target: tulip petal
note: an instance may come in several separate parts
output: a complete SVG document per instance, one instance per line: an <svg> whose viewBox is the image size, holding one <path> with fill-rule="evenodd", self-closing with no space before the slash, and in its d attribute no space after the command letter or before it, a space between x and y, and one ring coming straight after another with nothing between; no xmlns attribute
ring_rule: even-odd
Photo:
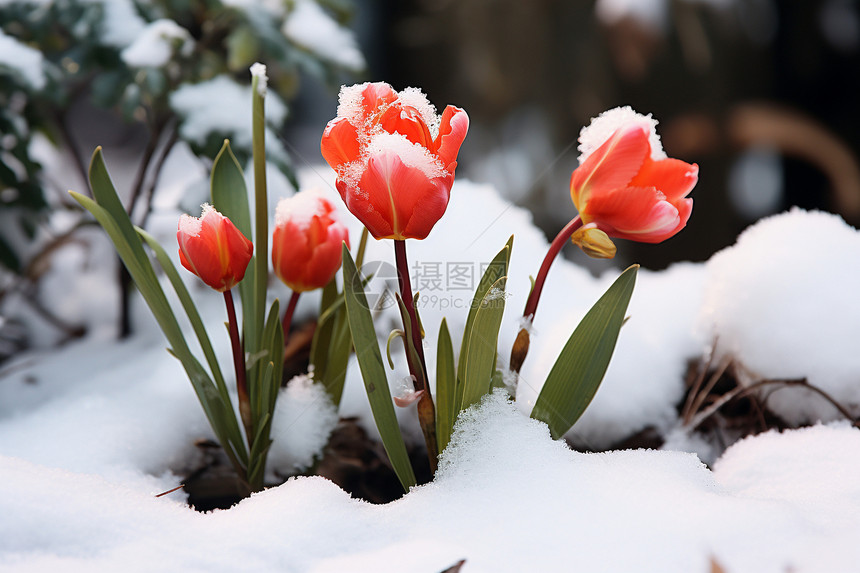
<svg viewBox="0 0 860 573"><path fill-rule="evenodd" d="M224 267L235 284L243 280L246 270L253 253L253 245L251 241L247 239L229 219L224 218L221 224L221 229L220 238L222 242L222 247L219 251L223 261Z"/></svg>
<svg viewBox="0 0 860 573"><path fill-rule="evenodd" d="M619 129L602 145L587 158L573 173L571 180L571 192L574 203L581 212L595 196L626 187L638 172L644 161L650 154L649 132L640 125L634 125L627 128Z"/></svg>
<svg viewBox="0 0 860 573"><path fill-rule="evenodd" d="M629 184L633 187L655 187L663 193L669 202L675 203L689 193L695 185L698 179L698 165L688 163L675 159L668 158L656 161L646 158L639 172Z"/></svg>
<svg viewBox="0 0 860 573"><path fill-rule="evenodd" d="M358 186L367 194L363 197L358 193L351 194L352 202L347 197L347 206L368 228L376 239L385 238L404 239L409 238L424 239L446 210L453 176L430 179L421 169L405 165L396 153L387 151L372 156Z"/></svg>
<svg viewBox="0 0 860 573"><path fill-rule="evenodd" d="M187 238L181 245L185 255L185 260L188 264L183 264L186 268L195 274L209 286L217 290L222 290L224 285L223 279L225 272L221 256L213 237L207 238L197 236Z"/></svg>
<svg viewBox="0 0 860 573"><path fill-rule="evenodd" d="M462 109L454 106L448 105L442 114L439 131L434 143L436 154L449 172L453 173L456 159L460 148L466 136L469 126L469 118L466 112Z"/></svg>
<svg viewBox="0 0 860 573"><path fill-rule="evenodd" d="M329 122L326 127L321 140L321 152L325 160L336 171L341 165L358 159L360 151L356 128L345 118L339 117Z"/></svg>
<svg viewBox="0 0 860 573"><path fill-rule="evenodd" d="M593 196L588 205L587 212L583 214L583 220L596 222L600 228L613 237L651 243L660 242L672 236L680 230L687 221L682 221L678 208L666 200L665 196L653 187L645 188L628 187ZM692 200L688 200L690 209L692 205Z"/></svg>
<svg viewBox="0 0 860 573"><path fill-rule="evenodd" d="M384 110L379 119L379 124L382 129L389 133L398 133L406 137L410 142L418 144L426 148L432 148L433 142L430 132L424 120L419 111L412 107L396 104L390 106Z"/></svg>
<svg viewBox="0 0 860 573"><path fill-rule="evenodd" d="M397 92L388 84L384 82L377 82L373 83L368 83L362 92L362 98L363 112L360 120L365 121L374 114L381 108L395 102L398 98Z"/></svg>

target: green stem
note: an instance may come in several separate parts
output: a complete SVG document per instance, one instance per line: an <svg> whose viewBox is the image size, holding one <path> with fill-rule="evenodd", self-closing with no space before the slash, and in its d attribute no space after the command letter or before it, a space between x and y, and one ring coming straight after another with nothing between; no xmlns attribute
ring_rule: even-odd
<svg viewBox="0 0 860 573"><path fill-rule="evenodd" d="M253 162L255 193L255 233L254 300L254 324L263 325L265 320L265 308L268 279L268 211L266 169L264 96L259 88L260 77L255 74L252 78L252 140ZM256 353L259 348L250 348L249 352Z"/></svg>

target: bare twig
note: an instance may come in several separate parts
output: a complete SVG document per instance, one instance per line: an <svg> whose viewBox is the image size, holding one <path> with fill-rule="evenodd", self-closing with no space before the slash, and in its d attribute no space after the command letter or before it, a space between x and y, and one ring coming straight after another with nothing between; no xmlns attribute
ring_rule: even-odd
<svg viewBox="0 0 860 573"><path fill-rule="evenodd" d="M140 228L144 228L152 211L152 205L154 194L162 173L163 167L173 148L178 141L179 134L175 124L170 128L171 134L162 149L152 168L152 174L150 182L146 190L144 201L145 210L139 223Z"/></svg>
<svg viewBox="0 0 860 573"><path fill-rule="evenodd" d="M822 389L808 383L806 379L788 379L784 380L763 380L744 387L739 386L723 395L707 409L700 412L687 426L687 430L693 430L715 413L726 404L734 399L750 394L766 386L775 385L783 387L800 386L808 389L816 393L830 403L842 416L851 421L854 426L860 427L860 424L848 410Z"/></svg>

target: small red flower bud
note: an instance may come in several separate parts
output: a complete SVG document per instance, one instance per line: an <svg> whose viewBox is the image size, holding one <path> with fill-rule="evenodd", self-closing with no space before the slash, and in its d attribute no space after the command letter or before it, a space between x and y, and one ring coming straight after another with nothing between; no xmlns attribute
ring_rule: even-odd
<svg viewBox="0 0 860 573"><path fill-rule="evenodd" d="M210 287L220 292L227 291L242 280L253 253L253 244L230 221L207 203L203 208L201 217L197 218L184 214L180 217L177 234L179 249L180 261L185 268L199 277Z"/></svg>
<svg viewBox="0 0 860 573"><path fill-rule="evenodd" d="M290 198L282 199L277 206L276 221L272 243L272 263L276 275L296 293L324 287L334 276L342 263L342 242L349 244L348 230L336 217L334 206L325 198L313 191L303 191Z"/></svg>

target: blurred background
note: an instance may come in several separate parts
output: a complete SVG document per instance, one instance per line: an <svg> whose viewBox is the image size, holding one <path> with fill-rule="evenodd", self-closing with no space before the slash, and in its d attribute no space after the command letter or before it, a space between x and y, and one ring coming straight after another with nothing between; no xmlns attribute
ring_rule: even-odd
<svg viewBox="0 0 860 573"><path fill-rule="evenodd" d="M860 14L853 0L807 0L799 3L770 0L616 0L580 1L554 0L370 0L357 3L356 31L368 62L368 79L388 81L398 89L419 85L439 108L450 103L466 108L473 123L462 151L458 176L493 183L511 202L528 207L550 239L575 213L568 192L569 175L576 166L578 131L601 111L624 104L655 116L667 155L700 165L700 181L693 193L695 207L686 231L660 246L624 242L616 266L634 260L657 270L676 260L701 261L734 241L740 231L759 218L795 205L840 213L850 224L860 222L860 171L856 160L860 142ZM566 253L580 262L593 264L570 247ZM333 103L319 121L333 116Z"/></svg>
<svg viewBox="0 0 860 573"><path fill-rule="evenodd" d="M273 160L288 182L303 165L322 165L318 142L325 123L335 116L338 86L363 81L386 81L398 89L420 87L440 110L450 103L467 109L472 124L459 158L458 176L495 185L511 204L527 207L549 239L575 215L568 188L580 129L603 110L626 104L657 119L667 155L700 165L692 218L683 233L658 246L620 241L617 261L595 262L569 246L565 254L595 271L635 261L655 270L682 260L702 261L734 242L739 232L756 220L796 205L839 213L851 224L860 223L859 112L860 2L849 0L593 0L69 0L3 0L0 4L0 360L23 348L79 337L90 326L86 314L71 302L57 303L59 288L44 286L72 244L90 241L88 224L65 196L66 188L84 189L86 163L95 145L105 145L135 220L145 226L172 182L161 173L171 156L198 165L199 181L187 183L191 207L206 195L205 175L224 137L232 137L240 161L248 160L241 134L228 125L202 127L194 112L220 98L208 111L229 121L235 114L225 89L247 89L247 67L258 59L269 66L272 96L284 104L285 113L271 120ZM216 99L189 88L224 80Z"/></svg>

